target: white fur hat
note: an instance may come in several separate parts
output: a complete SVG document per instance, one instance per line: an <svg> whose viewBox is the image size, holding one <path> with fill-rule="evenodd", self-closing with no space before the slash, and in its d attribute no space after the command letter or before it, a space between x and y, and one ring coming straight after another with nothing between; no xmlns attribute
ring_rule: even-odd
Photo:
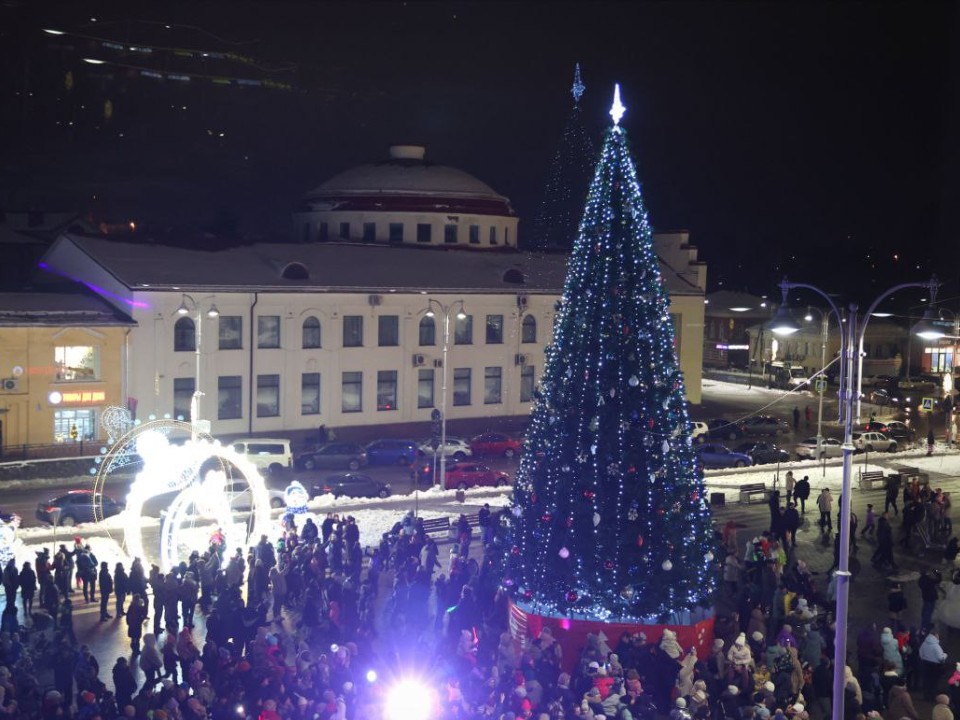
<svg viewBox="0 0 960 720"><path fill-rule="evenodd" d="M735 645L744 645L746 641L746 638L745 633L741 632L737 637L735 641Z"/></svg>

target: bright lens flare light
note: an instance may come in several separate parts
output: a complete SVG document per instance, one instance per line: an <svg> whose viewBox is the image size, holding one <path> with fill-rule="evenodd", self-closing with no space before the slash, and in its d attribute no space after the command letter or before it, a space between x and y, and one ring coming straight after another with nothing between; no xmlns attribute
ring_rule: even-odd
<svg viewBox="0 0 960 720"><path fill-rule="evenodd" d="M387 694L384 710L384 720L432 720L437 716L434 714L435 700L434 690L426 684L416 680L408 679L399 681Z"/></svg>

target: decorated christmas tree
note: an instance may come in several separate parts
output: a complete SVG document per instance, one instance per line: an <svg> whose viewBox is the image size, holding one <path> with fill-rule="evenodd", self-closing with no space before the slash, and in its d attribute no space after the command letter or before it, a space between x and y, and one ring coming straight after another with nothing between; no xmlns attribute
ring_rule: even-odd
<svg viewBox="0 0 960 720"><path fill-rule="evenodd" d="M711 601L715 582L711 519L702 476L692 445L684 386L675 347L675 333L649 223L624 129L618 125L623 112L617 85L609 128L589 191L557 316L514 493L513 531L507 580L522 607L541 616L563 616L603 622L686 623L703 616Z"/></svg>
<svg viewBox="0 0 960 720"><path fill-rule="evenodd" d="M560 145L552 162L542 202L533 223L532 246L537 249L560 249L569 251L574 243L586 193L594 168L596 155L594 147L584 127L580 105L580 100L585 90L581 77L579 64L577 64L571 92L574 100L573 107L567 120Z"/></svg>

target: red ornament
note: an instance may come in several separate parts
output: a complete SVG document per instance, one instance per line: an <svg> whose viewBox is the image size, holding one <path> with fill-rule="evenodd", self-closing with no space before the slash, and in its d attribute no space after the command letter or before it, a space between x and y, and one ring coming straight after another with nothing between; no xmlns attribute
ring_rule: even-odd
<svg viewBox="0 0 960 720"><path fill-rule="evenodd" d="M566 593L566 600L571 603L576 602L578 598L578 594L575 590L571 590Z"/></svg>
<svg viewBox="0 0 960 720"><path fill-rule="evenodd" d="M645 540L644 541L644 536L642 534L638 534L637 539L637 543L638 547L643 547Z"/></svg>
<svg viewBox="0 0 960 720"><path fill-rule="evenodd" d="M648 427L652 429L655 425L655 423L654 419L650 418L647 422Z"/></svg>
<svg viewBox="0 0 960 720"><path fill-rule="evenodd" d="M568 528L572 526L574 522L574 518L572 516L568 516L565 521L565 523Z"/></svg>
<svg viewBox="0 0 960 720"><path fill-rule="evenodd" d="M552 519L552 515L549 513L544 513L541 518L543 523L550 523Z"/></svg>
<svg viewBox="0 0 960 720"><path fill-rule="evenodd" d="M604 568L609 571L614 569L614 565L613 561L609 560L604 561Z"/></svg>
<svg viewBox="0 0 960 720"><path fill-rule="evenodd" d="M519 546L514 545L511 549L511 554L515 556L519 555L521 551L519 547Z"/></svg>
<svg viewBox="0 0 960 720"><path fill-rule="evenodd" d="M523 594L525 599L529 600L533 598L533 594L532 590L526 589Z"/></svg>
<svg viewBox="0 0 960 720"><path fill-rule="evenodd" d="M584 497L589 500L593 500L595 496L594 492L590 490L585 490L583 493Z"/></svg>

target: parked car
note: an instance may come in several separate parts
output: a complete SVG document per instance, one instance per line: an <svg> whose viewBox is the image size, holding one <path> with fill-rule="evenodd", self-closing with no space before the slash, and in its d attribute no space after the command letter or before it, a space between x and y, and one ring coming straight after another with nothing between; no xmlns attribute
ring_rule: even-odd
<svg viewBox="0 0 960 720"><path fill-rule="evenodd" d="M235 452L243 456L260 470L267 470L274 472L293 467L293 456L290 439L281 438L251 438L232 441L232 446Z"/></svg>
<svg viewBox="0 0 960 720"><path fill-rule="evenodd" d="M463 489L481 486L499 487L512 483L511 478L507 473L491 470L488 466L476 463L471 462L467 463L459 463L447 468L444 485L444 489Z"/></svg>
<svg viewBox="0 0 960 720"><path fill-rule="evenodd" d="M372 497L387 498L391 493L391 485L362 473L347 472L328 476L321 482L315 483L310 490L310 498L325 494L331 494L335 497Z"/></svg>
<svg viewBox="0 0 960 720"><path fill-rule="evenodd" d="M904 403L904 398L901 397L899 389L890 389L880 388L871 392L868 397L869 402L880 407L901 407ZM909 398L906 398L906 402L909 403Z"/></svg>
<svg viewBox="0 0 960 720"><path fill-rule="evenodd" d="M225 488L225 492L229 499L231 510L236 511L249 511L252 507L252 494L249 484L242 480L233 480L226 483ZM284 491L268 487L266 489L270 508L275 509L282 508L285 504L285 496Z"/></svg>
<svg viewBox="0 0 960 720"><path fill-rule="evenodd" d="M789 461L790 457L789 453L772 443L764 442L748 442L736 447L735 452L742 453L750 456L754 464L763 464Z"/></svg>
<svg viewBox="0 0 960 720"><path fill-rule="evenodd" d="M473 453L469 444L463 438L454 438L448 436L443 454L448 458L453 458L458 461L471 457ZM428 439L420 443L418 447L421 456L433 457L436 452L433 447L431 440Z"/></svg>
<svg viewBox="0 0 960 720"><path fill-rule="evenodd" d="M767 415L757 415L748 418L741 422L740 426L744 434L749 436L762 435L771 435L784 434L789 432L789 427L786 422L778 418Z"/></svg>
<svg viewBox="0 0 960 720"><path fill-rule="evenodd" d="M39 502L35 517L42 522L53 524L55 515L59 512L58 524L62 526L72 526L78 523L92 522L114 516L120 513L125 509L123 504L104 494L95 493L91 490L74 490L58 496L46 502Z"/></svg>
<svg viewBox="0 0 960 720"><path fill-rule="evenodd" d="M470 442L470 447L474 456L500 456L512 458L520 454L522 447L522 441L505 434L496 432L487 432L474 437Z"/></svg>
<svg viewBox="0 0 960 720"><path fill-rule="evenodd" d="M692 442L703 442L707 440L709 436L709 428L706 422L692 421L690 422L691 436Z"/></svg>
<svg viewBox="0 0 960 720"><path fill-rule="evenodd" d="M384 439L371 442L365 448L368 465L400 465L409 466L418 456L417 442L410 440Z"/></svg>
<svg viewBox="0 0 960 720"><path fill-rule="evenodd" d="M19 515L15 513L11 513L0 510L0 521L6 524L15 524L20 525L21 519Z"/></svg>
<svg viewBox="0 0 960 720"><path fill-rule="evenodd" d="M355 443L348 443L336 442L324 445L317 449L306 452L297 457L297 466L305 470L326 469L337 469L344 468L352 470L356 470L368 464L367 454L363 447Z"/></svg>
<svg viewBox="0 0 960 720"><path fill-rule="evenodd" d="M915 431L905 423L898 421L879 421L875 420L867 423L863 426L864 431L868 431L879 432L899 442L912 440L915 436Z"/></svg>
<svg viewBox="0 0 960 720"><path fill-rule="evenodd" d="M817 437L810 437L797 444L794 451L799 459L817 459L835 457L842 457L843 453L841 440L833 438L823 438L821 444L819 456L817 454Z"/></svg>
<svg viewBox="0 0 960 720"><path fill-rule="evenodd" d="M744 467L754 464L752 458L746 454L734 452L722 444L716 443L704 443L696 446L696 453L704 469L717 468Z"/></svg>
<svg viewBox="0 0 960 720"><path fill-rule="evenodd" d="M742 438L744 434L741 428L735 423L722 419L713 419L707 422L708 428L708 438L715 440L736 440Z"/></svg>
<svg viewBox="0 0 960 720"><path fill-rule="evenodd" d="M855 448L855 452L896 452L898 443L894 440L879 432L870 431L866 432L854 433L852 438Z"/></svg>

